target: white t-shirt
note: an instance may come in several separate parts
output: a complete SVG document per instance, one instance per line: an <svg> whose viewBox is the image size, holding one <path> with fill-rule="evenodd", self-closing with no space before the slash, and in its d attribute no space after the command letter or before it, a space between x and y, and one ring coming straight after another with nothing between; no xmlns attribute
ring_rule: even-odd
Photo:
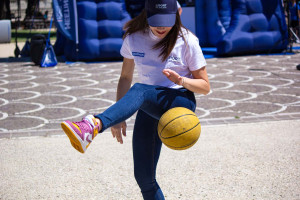
<svg viewBox="0 0 300 200"><path fill-rule="evenodd" d="M162 72L163 69L171 69L177 72L181 76L191 78L193 78L191 72L199 69L206 66L206 62L199 44L198 38L193 34L189 31L183 30L185 39L186 39L188 45L187 46L182 37L178 38L174 47L169 57L166 61L162 62L161 57L159 57L160 49L154 51L153 47L160 39L152 33L152 32L149 28L145 33L141 32L137 32L133 34L129 35L125 38L120 51L121 55L126 58L134 59L135 65L138 71L139 81L142 83L152 85L157 85L172 88L179 88L183 87L174 83L167 78Z"/></svg>

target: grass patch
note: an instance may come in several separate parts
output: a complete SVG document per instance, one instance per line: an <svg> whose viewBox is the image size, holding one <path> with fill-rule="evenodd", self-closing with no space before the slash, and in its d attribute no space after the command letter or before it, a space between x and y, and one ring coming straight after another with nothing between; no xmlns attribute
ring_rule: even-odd
<svg viewBox="0 0 300 200"><path fill-rule="evenodd" d="M48 35L48 30L42 30L38 31L36 30L32 30L30 34L30 30L18 30L17 32L18 42L25 42L27 39L28 38L30 39L33 35L38 34L42 34L46 36L47 39ZM56 31L51 31L50 34L50 39L51 41L55 41L56 39ZM14 29L12 29L11 32L11 42L15 42L15 38L16 34Z"/></svg>

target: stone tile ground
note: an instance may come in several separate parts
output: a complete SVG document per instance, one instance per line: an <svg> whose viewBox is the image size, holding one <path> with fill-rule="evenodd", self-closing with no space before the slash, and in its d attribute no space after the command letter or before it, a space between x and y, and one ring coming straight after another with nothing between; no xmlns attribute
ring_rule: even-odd
<svg viewBox="0 0 300 200"><path fill-rule="evenodd" d="M88 113L98 113L104 110L114 103L117 84L122 62L83 63L79 62L70 64L62 63L53 68L40 68L29 62L10 62L8 58L6 61L0 63L0 138L5 138L29 136L44 136L63 133L60 128L60 122L64 120L78 120ZM207 68L211 85L211 92L205 96L196 94L197 104L196 113L200 120L202 125L210 125L282 120L300 119L300 71L296 70L296 65L300 64L300 53L295 54L250 56L207 59ZM132 129L135 115L128 120L128 127ZM133 81L137 81L137 76L135 72Z"/></svg>

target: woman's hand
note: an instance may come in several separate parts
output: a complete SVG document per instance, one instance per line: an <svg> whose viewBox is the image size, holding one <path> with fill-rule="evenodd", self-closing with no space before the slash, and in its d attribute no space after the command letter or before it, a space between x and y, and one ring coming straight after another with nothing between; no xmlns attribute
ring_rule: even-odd
<svg viewBox="0 0 300 200"><path fill-rule="evenodd" d="M111 131L114 138L116 138L119 143L122 144L123 144L123 140L122 135L126 137L126 131L127 125L125 121L124 121L120 123L111 127Z"/></svg>
<svg viewBox="0 0 300 200"><path fill-rule="evenodd" d="M178 73L173 70L169 69L165 69L162 71L165 76L171 81L178 85L182 85L183 81L183 77L181 77Z"/></svg>

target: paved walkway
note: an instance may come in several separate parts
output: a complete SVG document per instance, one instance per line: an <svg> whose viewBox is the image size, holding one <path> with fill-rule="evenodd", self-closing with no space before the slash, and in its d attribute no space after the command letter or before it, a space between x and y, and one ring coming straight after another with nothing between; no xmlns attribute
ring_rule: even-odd
<svg viewBox="0 0 300 200"><path fill-rule="evenodd" d="M157 179L165 195L167 200L300 200L300 194L300 134L300 120L288 120L286 121L251 123L210 126L203 126L199 141L190 149L182 151L174 151L163 146L157 171ZM125 138L123 146L119 144L106 132L96 137L85 154L83 155L74 150L66 137L57 136L47 137L31 137L12 139L0 139L0 199L7 200L21 200L25 199L32 200L68 200L72 199L97 200L143 200L133 175L133 167L131 141L131 133Z"/></svg>
<svg viewBox="0 0 300 200"><path fill-rule="evenodd" d="M300 53L292 55L252 56L208 59L208 71L212 89L208 96L196 95L198 106L196 112L202 124L202 131L200 139L192 148L184 151L174 151L163 146L157 173L157 178L163 190L167 200L200 200L226 200L231 199L254 200L300 200L300 161L299 157L300 151L300 71L295 70L300 61ZM78 120L88 113L99 113L114 103L116 88L122 62L96 63L76 63L70 64L60 63L56 68L40 68L25 60L0 59L0 199L6 200L25 199L35 200L46 199L82 199L121 200L142 199L133 176L133 169L131 143L132 128L135 116L128 120L129 130L122 146L117 143L108 131L97 137L84 156L72 148L67 138L60 129L60 122L67 119ZM133 75L136 81L137 75Z"/></svg>
<svg viewBox="0 0 300 200"><path fill-rule="evenodd" d="M55 68L41 68L33 66L31 62L1 62L0 67L0 138L8 138L22 136L37 135L41 136L61 134L60 122L64 120L78 120L88 113L99 113L114 103L117 84L121 66L121 62L94 63L89 64L83 63L77 63L69 64L61 63ZM212 90L207 96L196 95L197 103L196 113L200 120L202 125L210 125L285 120L300 119L300 72L295 67L300 61L300 53L292 55L252 56L208 59L208 72ZM128 122L129 127L133 127L134 115ZM133 74L136 81L137 74Z"/></svg>

